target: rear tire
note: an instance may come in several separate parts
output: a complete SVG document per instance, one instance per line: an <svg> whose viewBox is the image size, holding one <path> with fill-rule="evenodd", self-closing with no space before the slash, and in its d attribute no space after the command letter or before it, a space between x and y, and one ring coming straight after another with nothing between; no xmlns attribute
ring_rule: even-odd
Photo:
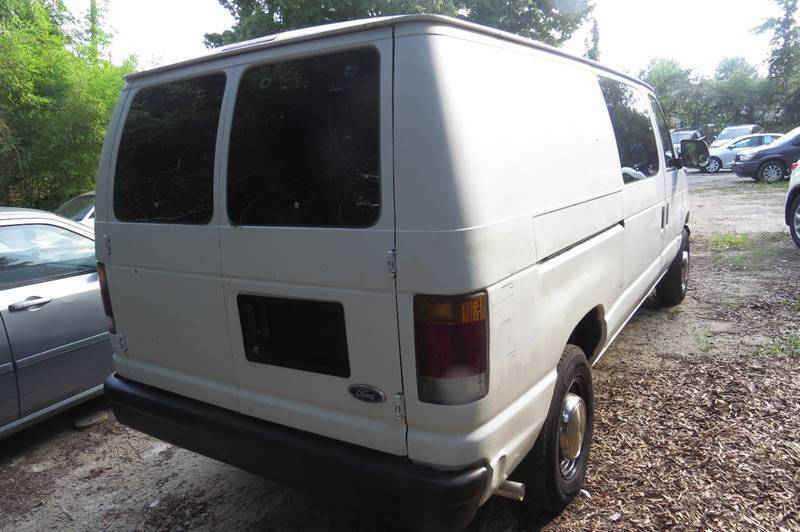
<svg viewBox="0 0 800 532"><path fill-rule="evenodd" d="M525 483L526 493L523 503L530 512L537 516L543 513L558 513L579 493L586 471L592 437L593 407L593 394L590 368L585 355L581 349L574 345L566 345L557 368L557 377L554 391L548 414L534 447L516 469L510 478ZM562 429L566 430L570 423L562 423L562 416L567 403L575 405L575 394L583 401L583 417L585 421L580 444L572 439L572 448L578 452L577 457L569 459L572 455L563 456L562 447L569 438L561 437Z"/></svg>
<svg viewBox="0 0 800 532"><path fill-rule="evenodd" d="M767 183L774 183L782 180L786 173L786 167L781 162L775 161L771 161L762 165L759 169L757 175L759 181Z"/></svg>
<svg viewBox="0 0 800 532"><path fill-rule="evenodd" d="M800 195L798 195L793 201L790 208L789 223L790 231L793 241L800 248Z"/></svg>
<svg viewBox="0 0 800 532"><path fill-rule="evenodd" d="M717 172L722 169L722 162L719 158L715 157L711 157L708 163L705 168L705 171L712 174Z"/></svg>
<svg viewBox="0 0 800 532"><path fill-rule="evenodd" d="M681 245L677 254L666 273L656 286L656 292L657 296L662 303L667 306L673 306L677 305L683 301L686 295L688 289L690 258L689 235L688 231L685 227L682 232Z"/></svg>

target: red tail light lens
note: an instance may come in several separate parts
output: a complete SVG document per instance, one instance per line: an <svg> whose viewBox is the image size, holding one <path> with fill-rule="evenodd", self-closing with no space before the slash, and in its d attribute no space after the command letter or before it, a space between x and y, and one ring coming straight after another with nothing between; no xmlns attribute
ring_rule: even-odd
<svg viewBox="0 0 800 532"><path fill-rule="evenodd" d="M102 262L97 262L97 270L100 287L102 301L104 310L108 323L109 332L116 333L116 329L108 286L105 266Z"/></svg>
<svg viewBox="0 0 800 532"><path fill-rule="evenodd" d="M466 296L415 296L415 329L418 395L421 402L452 405L468 403L484 397L488 391L488 340L487 295L483 292Z"/></svg>

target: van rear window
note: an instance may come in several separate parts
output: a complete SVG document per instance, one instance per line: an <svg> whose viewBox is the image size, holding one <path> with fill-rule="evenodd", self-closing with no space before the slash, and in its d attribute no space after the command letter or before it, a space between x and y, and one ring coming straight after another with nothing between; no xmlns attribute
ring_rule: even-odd
<svg viewBox="0 0 800 532"><path fill-rule="evenodd" d="M380 204L379 55L374 48L361 48L336 53L259 65L246 71L239 86L233 118L228 164L228 213L232 225L247 225L364 227L373 225L379 216Z"/></svg>
<svg viewBox="0 0 800 532"><path fill-rule="evenodd" d="M223 73L211 75L144 88L136 92L125 122L118 152L113 195L114 211L118 220L129 222L204 224L210 222L213 211L213 180L214 158L218 124L226 78Z"/></svg>

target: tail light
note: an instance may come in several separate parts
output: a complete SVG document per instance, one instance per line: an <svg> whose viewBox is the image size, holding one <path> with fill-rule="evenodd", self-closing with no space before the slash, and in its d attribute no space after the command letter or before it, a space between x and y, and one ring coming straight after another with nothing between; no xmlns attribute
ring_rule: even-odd
<svg viewBox="0 0 800 532"><path fill-rule="evenodd" d="M800 161L799 161L792 163L792 164L790 168L790 172L794 172L798 167L800 165Z"/></svg>
<svg viewBox="0 0 800 532"><path fill-rule="evenodd" d="M415 329L418 395L421 402L452 405L468 403L484 397L488 391L488 340L487 295L482 292L465 296L415 296Z"/></svg>
<svg viewBox="0 0 800 532"><path fill-rule="evenodd" d="M106 271L103 263L97 261L97 270L99 281L102 301L105 314L107 319L109 332L116 333L116 329L108 286Z"/></svg>

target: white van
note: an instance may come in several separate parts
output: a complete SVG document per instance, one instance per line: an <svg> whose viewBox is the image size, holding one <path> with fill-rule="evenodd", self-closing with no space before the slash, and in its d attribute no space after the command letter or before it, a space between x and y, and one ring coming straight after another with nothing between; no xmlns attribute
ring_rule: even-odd
<svg viewBox="0 0 800 532"><path fill-rule="evenodd" d="M285 33L232 46L206 57L130 76L112 120L100 164L97 192L96 235L106 308L115 341L115 372L105 387L119 422L175 444L286 483L353 498L365 507L382 508L413 529L453 530L469 523L478 507L495 493L522 498L537 511L558 512L577 492L584 476L591 438L593 409L590 369L653 288L667 306L681 302L687 289L689 259L687 182L682 168L708 156L703 142L685 141L683 161L674 156L666 122L650 87L629 76L514 35L440 16L401 16L343 23Z"/></svg>

